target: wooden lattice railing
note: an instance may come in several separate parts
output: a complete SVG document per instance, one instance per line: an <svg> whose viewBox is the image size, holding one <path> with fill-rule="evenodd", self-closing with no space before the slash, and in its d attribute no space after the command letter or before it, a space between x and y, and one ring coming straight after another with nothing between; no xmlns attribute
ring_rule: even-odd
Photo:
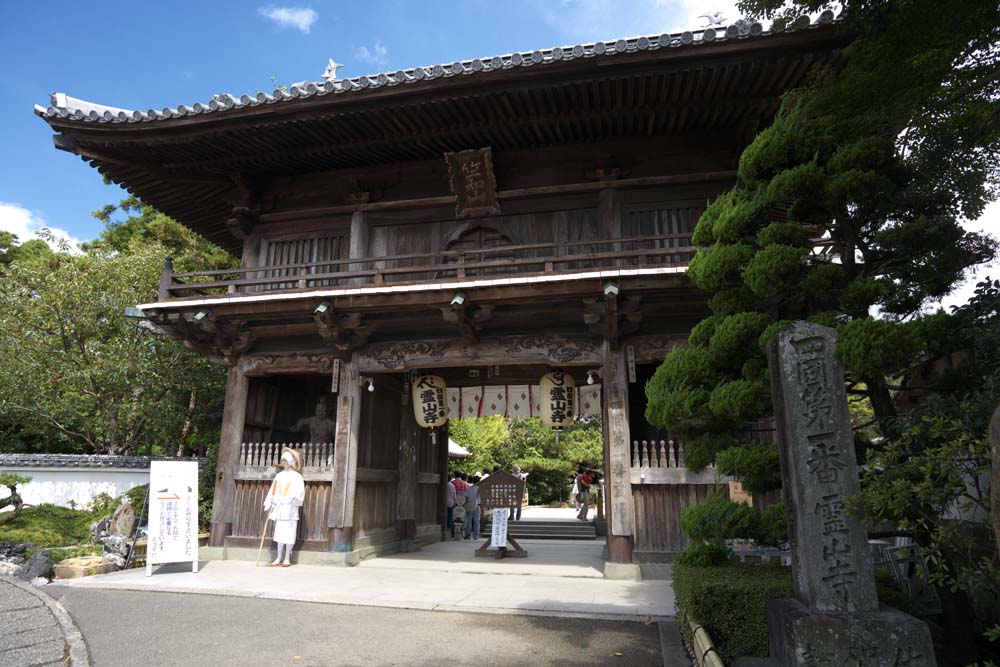
<svg viewBox="0 0 1000 667"><path fill-rule="evenodd" d="M683 446L673 440L641 441L635 440L632 444L632 451L631 468L685 468Z"/></svg>
<svg viewBox="0 0 1000 667"><path fill-rule="evenodd" d="M333 443L241 443L238 465L248 467L278 467L282 449L286 447L299 451L303 467L312 467L323 468L332 467L334 447Z"/></svg>
<svg viewBox="0 0 1000 667"><path fill-rule="evenodd" d="M314 289L321 287L372 285L397 285L482 278L562 274L602 268L640 268L663 265L685 267L697 249L690 244L690 234L664 234L637 237L580 241L559 241L468 250L457 250L361 258L324 259L320 261L175 274L169 257L161 274L159 300L163 301L195 295L206 296Z"/></svg>

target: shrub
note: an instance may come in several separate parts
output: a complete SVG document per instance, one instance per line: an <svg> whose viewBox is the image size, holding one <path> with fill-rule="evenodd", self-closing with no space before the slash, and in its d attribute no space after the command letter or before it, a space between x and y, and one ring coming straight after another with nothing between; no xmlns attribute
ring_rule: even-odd
<svg viewBox="0 0 1000 667"><path fill-rule="evenodd" d="M88 511L100 517L113 514L119 504L119 500L105 492L101 492L96 494L87 506Z"/></svg>
<svg viewBox="0 0 1000 667"><path fill-rule="evenodd" d="M675 562L679 564L695 567L704 567L719 566L727 563L732 555L732 551L723 544L713 543L707 544L693 544L686 548L680 555Z"/></svg>
<svg viewBox="0 0 1000 667"><path fill-rule="evenodd" d="M674 588L678 607L685 618L705 627L715 644L718 651L727 662L738 656L768 657L768 640L766 618L766 599L771 598L791 597L792 593L792 581L790 568L781 566L741 564L710 567L695 567L678 561L674 568Z"/></svg>

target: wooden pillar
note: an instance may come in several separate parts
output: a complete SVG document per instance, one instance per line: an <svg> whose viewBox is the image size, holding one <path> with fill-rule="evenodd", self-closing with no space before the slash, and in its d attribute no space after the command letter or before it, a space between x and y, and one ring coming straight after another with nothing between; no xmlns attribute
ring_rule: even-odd
<svg viewBox="0 0 1000 667"><path fill-rule="evenodd" d="M234 474L241 443L243 438L249 381L243 372L235 364L228 369L226 393L216 471L216 477L209 545L217 547L224 546L224 540L232 531L235 498L236 492Z"/></svg>
<svg viewBox="0 0 1000 667"><path fill-rule="evenodd" d="M604 341L604 356L602 376L605 434L606 496L608 524L608 550L610 562L632 563L633 537L633 504L630 479L628 404L627 395L628 389L625 353L621 342Z"/></svg>
<svg viewBox="0 0 1000 667"><path fill-rule="evenodd" d="M448 455L448 442L449 434L448 423L446 422L444 426L440 427L434 431L433 437L435 437L439 464L440 483L439 490L439 520L441 527L441 540L444 541L448 539L447 530L447 499L448 493L447 489L448 483L449 460Z"/></svg>
<svg viewBox="0 0 1000 667"><path fill-rule="evenodd" d="M328 517L329 538L328 551L348 552L352 550L352 539L359 433L362 395L356 362L353 358L350 362L342 364L339 388L334 460L334 472Z"/></svg>
<svg viewBox="0 0 1000 667"><path fill-rule="evenodd" d="M367 213L363 211L355 211L352 215L350 228L349 249L349 258L368 258L370 251L370 240L368 218ZM358 263L349 265L349 270L358 271L370 268L364 263ZM351 278L350 284L358 284L370 282L368 278Z"/></svg>
<svg viewBox="0 0 1000 667"><path fill-rule="evenodd" d="M412 407L409 402L409 396L405 395L405 386L403 398L407 400L401 410L399 434L399 461L398 465L399 477L397 489L396 520L399 538L402 543L413 542L416 538L416 520L415 507L417 488L417 464L419 428L415 420Z"/></svg>

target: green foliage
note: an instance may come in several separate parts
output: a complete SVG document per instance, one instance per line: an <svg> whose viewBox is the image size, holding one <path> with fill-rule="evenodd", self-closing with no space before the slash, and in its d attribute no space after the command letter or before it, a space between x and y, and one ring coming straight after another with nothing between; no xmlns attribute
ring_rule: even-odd
<svg viewBox="0 0 1000 667"><path fill-rule="evenodd" d="M90 545L86 546L78 546L62 548L52 548L48 550L53 564L56 564L66 559L90 556L97 556L103 554L103 546L99 545Z"/></svg>
<svg viewBox="0 0 1000 667"><path fill-rule="evenodd" d="M836 353L839 361L862 377L876 376L887 368L905 368L914 357L918 345L913 336L910 325L867 317L853 320L840 328Z"/></svg>
<svg viewBox="0 0 1000 667"><path fill-rule="evenodd" d="M732 502L720 495L711 493L703 502L686 507L681 513L681 527L690 539L703 542L721 543L725 540L747 535L751 532L756 513L748 504Z"/></svg>
<svg viewBox="0 0 1000 667"><path fill-rule="evenodd" d="M91 501L87 506L87 511L97 516L104 516L112 514L119 505L119 499L111 496L105 492L100 492L93 497Z"/></svg>
<svg viewBox="0 0 1000 667"><path fill-rule="evenodd" d="M146 501L146 496L149 487L148 483L143 485L134 487L125 492L123 496L128 497L130 503L135 512L137 520L142 510L144 501ZM199 480L203 482L205 476L202 471L199 471ZM203 501L205 494L200 491ZM211 497L209 497L209 502L211 501ZM147 510L148 513L148 505Z"/></svg>
<svg viewBox="0 0 1000 667"><path fill-rule="evenodd" d="M41 262L14 262L0 281L0 412L57 433L94 452L120 454L142 452L174 455L179 448L178 437L189 418L197 422L193 435L204 442L216 439L220 413L204 410L209 405L221 412L225 372L170 338L154 334L148 327L125 317L124 308L155 299L164 249L155 245L133 247L128 253L77 255L56 254ZM191 393L198 397L191 411ZM166 442L171 448L159 449Z"/></svg>
<svg viewBox="0 0 1000 667"><path fill-rule="evenodd" d="M769 598L784 598L793 596L791 568L774 565L746 564L730 564L699 566L678 560L674 565L673 582L678 608L683 617L705 627L723 658L728 661L740 656L755 657L768 657L768 634L766 618L766 603ZM876 589L881 603L908 613L918 611L890 574L876 570Z"/></svg>
<svg viewBox="0 0 1000 667"><path fill-rule="evenodd" d="M508 419L493 415L474 419L453 420L449 424L449 438L470 450L471 457L451 462L454 468L470 473L492 470L495 465L509 471L514 463L530 474L527 481L529 496L533 504L568 500L573 471L582 465L595 470L603 470L603 439L600 420L591 418L575 421L562 432L557 445L554 432L542 424L539 418L518 418Z"/></svg>
<svg viewBox="0 0 1000 667"><path fill-rule="evenodd" d="M673 572L673 584L678 608L685 618L705 627L723 658L728 661L740 656L767 657L768 651L766 616L766 601L770 598L792 597L791 569L785 567L741 564L706 567L696 567L677 562Z"/></svg>
<svg viewBox="0 0 1000 667"><path fill-rule="evenodd" d="M715 567L727 564L733 556L731 549L721 543L707 543L703 544L690 544L676 559L674 564L694 567Z"/></svg>
<svg viewBox="0 0 1000 667"><path fill-rule="evenodd" d="M10 541L20 543L31 543L38 547L56 547L88 543L90 539L89 527L91 523L101 517L91 512L71 509L49 504L44 504L34 507L26 507L16 519L0 526L0 541Z"/></svg>
<svg viewBox="0 0 1000 667"><path fill-rule="evenodd" d="M7 487L12 490L16 488L17 485L26 484L31 481L32 478L28 476L19 475L6 471L0 471L0 486Z"/></svg>
<svg viewBox="0 0 1000 667"><path fill-rule="evenodd" d="M762 495L775 488L780 488L781 481L777 447L775 445L755 442L739 443L722 450L718 453L715 459L720 474L733 476L741 482L745 490L752 495Z"/></svg>

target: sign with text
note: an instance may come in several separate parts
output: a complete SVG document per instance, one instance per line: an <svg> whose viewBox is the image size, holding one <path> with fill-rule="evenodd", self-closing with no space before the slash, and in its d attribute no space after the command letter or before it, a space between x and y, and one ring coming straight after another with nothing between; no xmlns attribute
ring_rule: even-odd
<svg viewBox="0 0 1000 667"><path fill-rule="evenodd" d="M412 392L414 415L417 422L422 428L432 428L441 426L446 423L448 418L447 391L446 381L441 376L433 375L420 375L413 381Z"/></svg>
<svg viewBox="0 0 1000 667"><path fill-rule="evenodd" d="M508 546L507 541L507 532L509 512L509 508L501 508L494 511L492 520L491 543L491 548L505 548Z"/></svg>
<svg viewBox="0 0 1000 667"><path fill-rule="evenodd" d="M150 576L152 565L193 561L193 571L197 573L198 557L198 463L194 461L152 461L150 467L148 540L146 559L146 573Z"/></svg>
<svg viewBox="0 0 1000 667"><path fill-rule="evenodd" d="M506 472L499 471L490 475L478 484L479 489L481 506L485 509L504 508L511 508L520 506L524 494L525 480Z"/></svg>
<svg viewBox="0 0 1000 667"><path fill-rule="evenodd" d="M576 389L574 377L561 370L555 370L544 375L541 379L539 385L539 402L542 422L549 428L562 428L568 426L574 420L576 411Z"/></svg>
<svg viewBox="0 0 1000 667"><path fill-rule="evenodd" d="M444 154L449 170L451 188L456 197L456 218L477 217L502 214L497 197L491 147Z"/></svg>

